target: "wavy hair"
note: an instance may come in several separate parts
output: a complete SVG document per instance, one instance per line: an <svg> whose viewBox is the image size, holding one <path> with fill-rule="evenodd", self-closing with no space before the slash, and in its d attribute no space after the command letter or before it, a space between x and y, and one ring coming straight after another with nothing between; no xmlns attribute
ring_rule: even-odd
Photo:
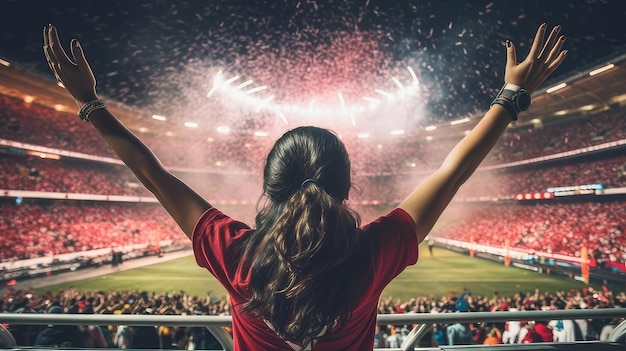
<svg viewBox="0 0 626 351"><path fill-rule="evenodd" d="M256 217L256 229L251 235L245 247L243 265L244 272L250 272L250 284L249 299L243 306L243 311L264 319L284 339L309 344L320 334L345 320L362 290L356 273L355 260L351 259L358 246L360 218L346 204L351 185L350 161L345 147L335 134L325 129L314 127L299 127L284 134L275 144L267 158L264 170L263 195L265 202Z"/></svg>

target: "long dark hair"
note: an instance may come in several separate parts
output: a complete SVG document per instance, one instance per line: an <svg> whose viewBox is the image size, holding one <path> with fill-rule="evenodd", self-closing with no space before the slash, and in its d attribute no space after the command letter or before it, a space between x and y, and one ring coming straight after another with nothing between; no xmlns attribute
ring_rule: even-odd
<svg viewBox="0 0 626 351"><path fill-rule="evenodd" d="M265 319L276 332L284 339L308 344L327 328L332 328L335 323L344 321L362 289L356 282L352 258L359 241L359 216L345 204L351 187L351 173L349 157L344 145L335 134L325 129L314 127L299 127L284 134L275 144L268 156L264 170L263 197L265 203L256 216L256 229L250 237L245 248L243 266L244 272L250 272L250 299L243 307L243 311Z"/></svg>

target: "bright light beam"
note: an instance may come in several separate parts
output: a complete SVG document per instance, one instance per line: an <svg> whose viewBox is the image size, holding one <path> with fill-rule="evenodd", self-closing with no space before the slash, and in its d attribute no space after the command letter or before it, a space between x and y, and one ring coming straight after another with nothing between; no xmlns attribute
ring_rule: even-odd
<svg viewBox="0 0 626 351"><path fill-rule="evenodd" d="M388 98L392 98L393 96L393 95L387 92L380 89L375 89L375 92L379 94L387 97Z"/></svg>
<svg viewBox="0 0 626 351"><path fill-rule="evenodd" d="M367 97L363 96L362 99L369 102L379 104L383 102L381 100L369 97Z"/></svg>
<svg viewBox="0 0 626 351"><path fill-rule="evenodd" d="M253 80L248 80L235 87L234 90L239 90L247 86L252 84L253 82Z"/></svg>
<svg viewBox="0 0 626 351"><path fill-rule="evenodd" d="M403 91L407 90L406 89L402 83L395 77L392 77L393 82L398 86L398 88L402 90Z"/></svg>
<svg viewBox="0 0 626 351"><path fill-rule="evenodd" d="M282 112L278 111L276 111L276 112L281 119L285 124L288 124L288 122L285 116Z"/></svg>
<svg viewBox="0 0 626 351"><path fill-rule="evenodd" d="M419 81L413 69L409 66L407 66L407 68L411 75L414 81L414 84L417 85L419 84Z"/></svg>
<svg viewBox="0 0 626 351"><path fill-rule="evenodd" d="M231 85L229 84L239 79L241 77L237 75L237 76L232 77L227 80L222 84L225 86Z"/></svg>
<svg viewBox="0 0 626 351"><path fill-rule="evenodd" d="M260 87L253 88L244 92L244 94L249 95L259 91L266 90L267 88L267 86L258 86Z"/></svg>
<svg viewBox="0 0 626 351"><path fill-rule="evenodd" d="M341 93L338 93L338 97L340 101L340 104L342 108L345 108L345 102L343 97Z"/></svg>

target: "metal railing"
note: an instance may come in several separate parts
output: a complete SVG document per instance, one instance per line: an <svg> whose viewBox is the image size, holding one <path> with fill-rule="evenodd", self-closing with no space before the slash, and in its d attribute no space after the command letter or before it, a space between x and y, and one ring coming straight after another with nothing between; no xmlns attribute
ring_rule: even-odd
<svg viewBox="0 0 626 351"><path fill-rule="evenodd" d="M499 322L529 320L592 319L626 318L626 308L606 308L608 309L537 311L502 312L475 312L432 314L418 313L394 314L384 314L378 315L378 324L393 325L416 325L406 338L401 348L397 349L375 349L375 351L392 350L414 350L415 346L435 323L446 323ZM218 340L225 351L233 351L232 337L222 327L231 326L232 318L229 316L211 316L151 315L129 315L97 314L93 315L71 314L4 313L0 315L0 323L28 325L45 325L49 324L64 325L109 325L206 327ZM578 350L577 345L587 345L583 349L592 348L597 351L601 350L605 347L626 350L626 320L614 329L606 343L601 341L573 343L569 349L566 344L550 343L553 347L541 349L550 350ZM541 350L529 347L536 344L517 344L515 349ZM513 350L504 345L487 347L490 349ZM468 346L458 347L445 347L445 350L451 349L458 350L464 349ZM417 350L444 350L444 348L417 348ZM479 345L473 345L472 350L482 350L486 348L475 348Z"/></svg>

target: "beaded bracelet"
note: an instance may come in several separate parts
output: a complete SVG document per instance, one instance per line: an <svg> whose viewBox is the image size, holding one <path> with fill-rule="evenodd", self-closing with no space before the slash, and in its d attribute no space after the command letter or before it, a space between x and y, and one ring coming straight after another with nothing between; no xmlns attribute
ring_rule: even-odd
<svg viewBox="0 0 626 351"><path fill-rule="evenodd" d="M94 100L84 104L79 110L77 114L80 119L85 123L90 121L89 117L92 112L99 109L105 109L106 107L105 103L102 101L98 100Z"/></svg>

